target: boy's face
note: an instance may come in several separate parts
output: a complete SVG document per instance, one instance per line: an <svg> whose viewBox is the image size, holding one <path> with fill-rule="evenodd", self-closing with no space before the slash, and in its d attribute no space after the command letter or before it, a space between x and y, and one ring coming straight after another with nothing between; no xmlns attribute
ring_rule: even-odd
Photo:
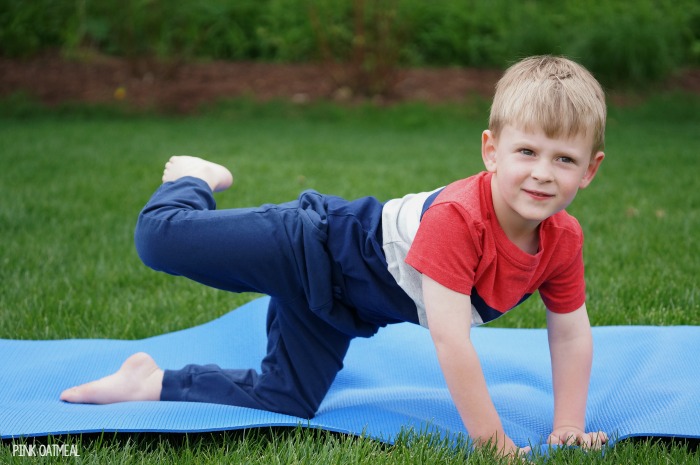
<svg viewBox="0 0 700 465"><path fill-rule="evenodd" d="M484 131L482 137L482 154L487 170L493 173L492 184L492 193L495 211L501 225L507 233L517 234L532 231L545 219L566 208L573 201L578 189L588 187L604 157L603 151L591 155L591 139L582 135L573 137L549 138L541 131L526 131L506 124L496 139L489 129Z"/></svg>

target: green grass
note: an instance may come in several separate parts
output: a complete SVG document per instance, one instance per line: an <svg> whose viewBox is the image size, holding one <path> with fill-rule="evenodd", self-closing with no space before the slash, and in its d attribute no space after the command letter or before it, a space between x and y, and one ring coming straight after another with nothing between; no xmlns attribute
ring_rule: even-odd
<svg viewBox="0 0 700 465"><path fill-rule="evenodd" d="M250 299L251 295L233 295L152 271L141 264L133 248L132 234L138 212L158 184L164 162L171 154L198 154L231 167L236 179L234 188L216 196L221 208L291 200L306 188L349 197L372 195L384 199L433 188L481 170L478 138L487 118L488 105L480 101L469 107L427 107L415 104L383 109L369 107L341 108L322 104L306 107L275 103L260 105L242 101L219 105L193 117L130 115L124 112L83 107L45 111L17 98L0 104L0 338L30 339L91 338L141 338L189 327L211 320ZM670 96L633 108L611 109L605 162L592 186L581 193L569 210L579 218L586 235L585 254L590 318L594 325L679 325L700 323L699 274L700 193L696 189L700 163L700 100L686 96ZM135 436L62 438L81 447L81 462L132 463L460 463L464 456L426 436L408 437L392 447L371 441L312 431L250 432L176 438L169 436ZM698 456L680 447L643 443L622 443L601 458L599 454L561 453L556 463L697 463ZM544 327L544 308L534 297L497 323L502 327ZM1 463L20 463L10 450L13 442L0 447ZM485 453L471 457L471 463L494 463L494 458Z"/></svg>
<svg viewBox="0 0 700 465"><path fill-rule="evenodd" d="M471 452L463 447L451 447L434 437L409 433L402 434L393 446L361 438L301 428L285 429L270 429L191 435L151 435L147 434L121 435L108 434L44 439L40 442L23 441L23 445L62 445L74 446L81 457L46 457L39 463L124 464L130 463L219 464L227 463L252 465L295 464L351 465L358 464L383 465L403 464L482 465L508 462L502 459L496 459L489 450ZM697 464L698 454L689 452L685 446L645 440L621 442L613 448L584 454L575 450L556 450L548 457L533 457L532 464L613 464L620 465ZM0 446L0 460L4 464L23 464L32 459L12 455L12 443L8 443Z"/></svg>

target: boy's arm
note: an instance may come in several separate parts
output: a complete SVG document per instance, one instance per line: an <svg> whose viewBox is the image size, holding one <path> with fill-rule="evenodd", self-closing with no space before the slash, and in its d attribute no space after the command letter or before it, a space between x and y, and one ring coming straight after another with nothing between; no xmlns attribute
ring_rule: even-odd
<svg viewBox="0 0 700 465"><path fill-rule="evenodd" d="M477 354L469 338L471 326L471 303L470 296L458 293L445 287L423 274L422 281L424 299L430 332L437 351L438 359L453 401L470 436L478 446L489 442L504 454L517 453L518 449L510 438L506 436L501 422L488 392L486 383Z"/></svg>
<svg viewBox="0 0 700 465"><path fill-rule="evenodd" d="M607 441L605 433L585 433L585 416L592 361L593 347L591 329L585 304L576 311L564 315L548 311L547 316L548 337L552 367L554 398L554 411L553 430L549 438L549 443L560 444L579 444L585 447L598 446Z"/></svg>

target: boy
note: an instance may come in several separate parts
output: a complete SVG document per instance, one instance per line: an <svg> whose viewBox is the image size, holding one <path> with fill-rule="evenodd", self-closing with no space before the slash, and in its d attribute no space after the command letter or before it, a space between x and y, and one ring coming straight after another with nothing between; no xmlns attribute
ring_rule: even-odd
<svg viewBox="0 0 700 465"><path fill-rule="evenodd" d="M510 310L538 289L547 308L547 325L552 363L555 411L550 443L597 446L606 441L605 433L586 433L584 420L592 356L592 339L585 303L581 227L565 210L580 188L588 187L602 162L606 111L602 88L582 66L561 57L543 56L526 59L509 68L497 85L488 128L481 136L482 156L486 171L432 192L411 195L382 204L372 197L349 201L307 190L294 202L251 209L216 210L212 193L229 188L233 179L225 167L192 157L174 157L166 164L162 184L141 213L135 233L136 246L142 261L153 268L233 292L253 291L271 295L267 324L268 350L259 374L253 370L225 370L213 365L189 365L177 371L161 370L150 356L141 353L130 357L114 375L64 391L60 399L70 402L108 403L132 400L178 400L224 403L312 417L339 370L352 337L369 337L386 324L409 321L429 328L450 393L468 432L476 444L492 443L504 454L517 453L516 445L507 437L489 395L477 355L469 339L470 327L490 321Z"/></svg>

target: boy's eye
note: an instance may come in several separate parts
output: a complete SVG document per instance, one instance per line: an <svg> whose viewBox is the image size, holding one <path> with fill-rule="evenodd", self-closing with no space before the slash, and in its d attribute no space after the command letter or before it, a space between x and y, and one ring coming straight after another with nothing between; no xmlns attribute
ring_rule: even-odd
<svg viewBox="0 0 700 465"><path fill-rule="evenodd" d="M564 163L569 164L574 164L575 162L575 160L569 157L564 157L566 156L558 158Z"/></svg>
<svg viewBox="0 0 700 465"><path fill-rule="evenodd" d="M522 148L518 150L520 153L526 156L533 156L534 154L533 150Z"/></svg>

